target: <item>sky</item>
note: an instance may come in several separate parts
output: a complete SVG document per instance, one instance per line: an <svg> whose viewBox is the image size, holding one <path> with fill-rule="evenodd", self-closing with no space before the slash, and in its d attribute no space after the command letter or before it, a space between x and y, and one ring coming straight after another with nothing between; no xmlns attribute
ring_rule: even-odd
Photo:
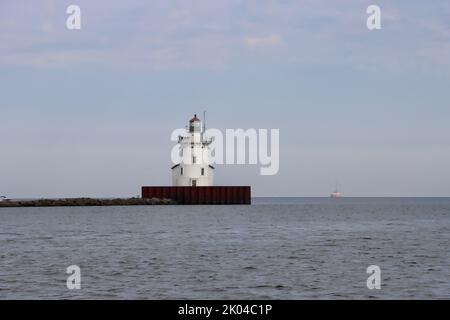
<svg viewBox="0 0 450 320"><path fill-rule="evenodd" d="M169 138L173 130L184 127L192 116L207 110L207 126L213 128L280 129L280 171L274 176L261 176L259 165L221 165L216 167L215 185L252 185L253 196L328 196L337 181L344 196L450 196L450 2L446 0L423 1L407 0L389 1L255 0L191 1L183 0L165 1L0 0L0 194L13 198L34 197L125 197L139 195L141 185L171 185L171 150L174 144ZM381 30L368 30L366 8L373 3L381 7ZM81 30L68 30L66 9L71 3L81 7Z"/></svg>

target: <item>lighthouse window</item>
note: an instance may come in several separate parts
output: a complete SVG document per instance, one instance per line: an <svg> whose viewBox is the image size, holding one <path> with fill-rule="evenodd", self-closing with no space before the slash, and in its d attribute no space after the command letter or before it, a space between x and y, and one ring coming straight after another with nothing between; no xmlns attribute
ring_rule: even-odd
<svg viewBox="0 0 450 320"><path fill-rule="evenodd" d="M201 168L201 175L204 175L204 168Z"/></svg>
<svg viewBox="0 0 450 320"><path fill-rule="evenodd" d="M194 165L196 162L196 157L194 155L193 160Z"/></svg>
<svg viewBox="0 0 450 320"><path fill-rule="evenodd" d="M181 175L183 175L183 168L181 166Z"/></svg>

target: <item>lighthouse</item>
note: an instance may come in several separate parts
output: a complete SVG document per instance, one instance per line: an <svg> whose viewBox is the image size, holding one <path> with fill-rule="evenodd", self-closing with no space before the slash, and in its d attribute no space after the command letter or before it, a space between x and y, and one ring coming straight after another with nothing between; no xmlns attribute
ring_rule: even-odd
<svg viewBox="0 0 450 320"><path fill-rule="evenodd" d="M213 140L205 136L205 124L195 115L189 122L188 126L181 136L178 137L177 148L178 157L175 165L171 167L172 173L172 186L141 186L142 199L169 199L174 200L177 204L196 205L212 205L251 204L251 186L238 186L234 185L230 186L213 186L214 167L210 163L209 155L211 150L214 146L210 146Z"/></svg>
<svg viewBox="0 0 450 320"><path fill-rule="evenodd" d="M209 162L209 146L213 140L205 138L205 128L202 124L202 122L195 114L194 117L189 121L187 135L183 136L179 136L178 141L181 161L172 167L172 185L179 187L185 186L194 187L213 186L213 181L214 167Z"/></svg>

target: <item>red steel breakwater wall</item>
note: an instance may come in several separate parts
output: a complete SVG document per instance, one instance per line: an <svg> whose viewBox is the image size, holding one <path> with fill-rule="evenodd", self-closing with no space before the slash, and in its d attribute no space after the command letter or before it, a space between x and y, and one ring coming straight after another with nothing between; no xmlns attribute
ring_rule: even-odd
<svg viewBox="0 0 450 320"><path fill-rule="evenodd" d="M184 186L186 187L164 186L142 186L142 198L163 198L175 200L179 204L251 204L251 186L211 186L207 187L203 186L196 187Z"/></svg>

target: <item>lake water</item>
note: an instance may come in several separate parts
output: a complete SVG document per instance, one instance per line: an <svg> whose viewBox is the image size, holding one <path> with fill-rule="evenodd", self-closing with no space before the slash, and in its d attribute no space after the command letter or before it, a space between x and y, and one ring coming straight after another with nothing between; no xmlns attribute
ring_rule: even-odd
<svg viewBox="0 0 450 320"><path fill-rule="evenodd" d="M450 198L256 198L251 206L164 206L33 208L0 208L0 298L5 299L271 299L361 299L370 298L385 299L450 298ZM68 290L66 286L66 267L77 264L81 269L81 290ZM366 285L367 276L366 270L369 265L378 265L381 269L381 290L369 290Z"/></svg>

